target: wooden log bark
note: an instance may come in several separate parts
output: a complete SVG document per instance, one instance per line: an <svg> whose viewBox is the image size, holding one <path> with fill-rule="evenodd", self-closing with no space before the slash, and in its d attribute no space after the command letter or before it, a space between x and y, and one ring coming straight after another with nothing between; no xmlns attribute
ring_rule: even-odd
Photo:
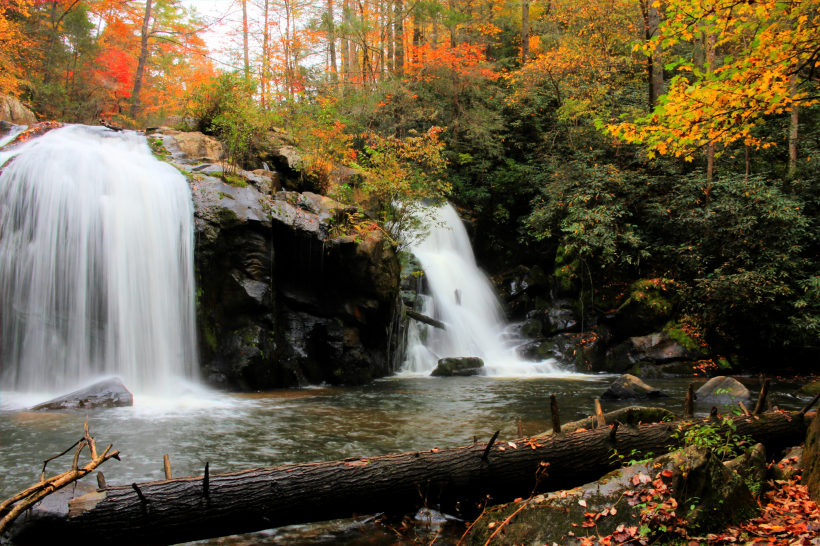
<svg viewBox="0 0 820 546"><path fill-rule="evenodd" d="M68 532L90 543L113 543L119 546L172 544L289 525L343 518L358 514L385 512L399 514L417 509L425 497L453 514L456 501L466 510L491 494L494 504L530 493L542 462L549 462L549 476L537 488L542 491L552 491L593 481L617 466L611 457L614 448L621 453L642 452L664 453L676 445L672 435L676 428L690 426L686 422L630 426L622 423L614 436L610 427L544 437L515 440L516 448L506 442L493 442L485 458L486 443L480 441L469 446L320 463L288 465L210 476L207 496L203 490L203 476L115 487L96 493L101 500L83 505L88 508L72 517L41 524L13 538L18 545L56 543ZM733 417L737 435L748 435L773 450L802 442L809 419L797 414L779 413Z"/></svg>
<svg viewBox="0 0 820 546"><path fill-rule="evenodd" d="M446 326L441 322L426 316L411 309L405 307L405 313L408 317L443 330L446 330Z"/></svg>

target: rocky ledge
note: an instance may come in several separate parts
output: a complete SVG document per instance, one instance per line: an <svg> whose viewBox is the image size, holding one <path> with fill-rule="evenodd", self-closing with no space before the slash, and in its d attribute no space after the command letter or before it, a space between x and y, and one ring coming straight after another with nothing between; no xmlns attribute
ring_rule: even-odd
<svg viewBox="0 0 820 546"><path fill-rule="evenodd" d="M346 208L329 198L309 192L279 191L278 173L263 170L223 172L221 144L204 135L159 128L148 140L158 157L170 162L186 174L192 190L196 228L196 262L198 334L204 378L211 384L229 389L252 390L320 384L360 384L392 373L394 357L402 339L398 292L400 265L394 249L379 229L345 233L333 229L335 220Z"/></svg>

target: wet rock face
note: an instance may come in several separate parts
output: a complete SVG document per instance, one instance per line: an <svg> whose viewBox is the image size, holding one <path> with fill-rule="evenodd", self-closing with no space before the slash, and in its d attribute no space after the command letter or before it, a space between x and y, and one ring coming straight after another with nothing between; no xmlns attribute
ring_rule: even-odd
<svg viewBox="0 0 820 546"><path fill-rule="evenodd" d="M242 173L243 185L230 185L211 175L220 172L218 166L190 166L197 174L191 179L197 234L196 260L198 291L198 326L204 377L213 384L232 389L250 390L318 384L360 384L393 372L387 361L399 284L399 264L395 253L379 231L357 239L334 241L329 238L330 221L338 205L330 199L313 193L275 192L275 179L263 173Z"/></svg>
<svg viewBox="0 0 820 546"><path fill-rule="evenodd" d="M601 395L601 399L642 399L670 397L667 394L646 384L638 378L629 374L625 374L620 377Z"/></svg>
<svg viewBox="0 0 820 546"><path fill-rule="evenodd" d="M739 401L750 402L751 395L748 389L734 378L722 376L718 376L711 379L702 386L696 392L696 401L717 404L735 404Z"/></svg>
<svg viewBox="0 0 820 546"><path fill-rule="evenodd" d="M4 121L18 125L32 125L38 122L34 113L16 98L6 95L0 95L0 121Z"/></svg>
<svg viewBox="0 0 820 546"><path fill-rule="evenodd" d="M440 359L437 366L430 375L438 377L465 376L472 376L479 375L484 363L482 359L475 357L452 357L448 358Z"/></svg>
<svg viewBox="0 0 820 546"><path fill-rule="evenodd" d="M91 409L133 406L133 396L119 378L112 378L94 384L90 386L32 407L31 411L86 410Z"/></svg>
<svg viewBox="0 0 820 546"><path fill-rule="evenodd" d="M666 332L658 332L646 336L630 338L608 350L606 357L606 369L611 372L621 373L630 369L637 363L642 362L654 364L663 364L675 361L694 361L705 357L701 353L691 350L674 340Z"/></svg>

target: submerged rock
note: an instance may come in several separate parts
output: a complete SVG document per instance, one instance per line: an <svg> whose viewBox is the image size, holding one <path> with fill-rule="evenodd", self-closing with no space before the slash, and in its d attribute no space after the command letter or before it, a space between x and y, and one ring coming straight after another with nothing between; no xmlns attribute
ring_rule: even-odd
<svg viewBox="0 0 820 546"><path fill-rule="evenodd" d="M723 376L717 376L708 381L696 391L696 400L699 402L717 404L735 404L739 401L747 402L751 402L751 395L748 389L734 378Z"/></svg>
<svg viewBox="0 0 820 546"><path fill-rule="evenodd" d="M484 365L483 359L475 357L452 357L439 360L437 366L430 375L438 377L463 376L472 376L480 374L480 370Z"/></svg>
<svg viewBox="0 0 820 546"><path fill-rule="evenodd" d="M91 409L133 406L133 396L119 378L112 378L94 384L90 386L32 407L30 411L53 411L77 409Z"/></svg>
<svg viewBox="0 0 820 546"><path fill-rule="evenodd" d="M413 519L428 525L433 524L444 524L448 519L444 514L436 510L427 508L420 508Z"/></svg>
<svg viewBox="0 0 820 546"><path fill-rule="evenodd" d="M648 385L633 375L625 374L620 377L601 395L601 399L640 399L670 397L669 395Z"/></svg>
<svg viewBox="0 0 820 546"><path fill-rule="evenodd" d="M684 450L659 457L646 464L635 464L610 473L599 480L571 490L539 495L530 500L498 506L476 522L468 536L468 544L483 546L502 523L515 513L515 517L505 524L503 533L497 533L488 544L557 544L574 546L581 543L584 537L606 536L628 527L639 527L647 502L663 503L678 518L686 520L686 527L692 535L708 533L756 515L758 507L743 478L725 467L708 449L691 447Z"/></svg>

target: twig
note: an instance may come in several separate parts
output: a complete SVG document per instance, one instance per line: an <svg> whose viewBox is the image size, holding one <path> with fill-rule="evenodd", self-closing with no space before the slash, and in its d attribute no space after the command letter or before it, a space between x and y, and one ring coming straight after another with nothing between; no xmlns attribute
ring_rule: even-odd
<svg viewBox="0 0 820 546"><path fill-rule="evenodd" d="M500 434L500 430L495 432L491 439L488 443L482 456L482 459L486 460L488 458L491 448L494 444L499 434Z"/></svg>
<svg viewBox="0 0 820 546"><path fill-rule="evenodd" d="M488 539L484 546L489 546L490 542L499 531L516 515L527 506L528 506L528 502L522 502L522 506L502 522L498 527Z"/></svg>

